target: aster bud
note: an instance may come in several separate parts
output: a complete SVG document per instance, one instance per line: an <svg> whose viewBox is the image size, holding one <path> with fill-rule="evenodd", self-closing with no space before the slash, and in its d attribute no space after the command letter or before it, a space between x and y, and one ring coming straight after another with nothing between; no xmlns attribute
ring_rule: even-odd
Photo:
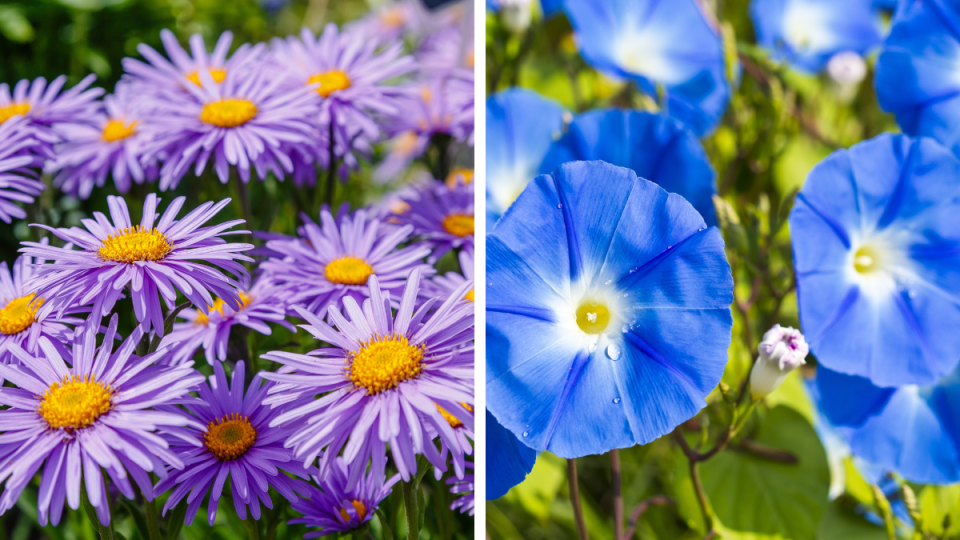
<svg viewBox="0 0 960 540"><path fill-rule="evenodd" d="M759 347L759 356L750 373L750 381L751 393L754 400L759 399L779 387L788 374L793 370L806 363L805 358L809 350L801 332L793 328L781 326L777 324L764 334L763 339Z"/></svg>

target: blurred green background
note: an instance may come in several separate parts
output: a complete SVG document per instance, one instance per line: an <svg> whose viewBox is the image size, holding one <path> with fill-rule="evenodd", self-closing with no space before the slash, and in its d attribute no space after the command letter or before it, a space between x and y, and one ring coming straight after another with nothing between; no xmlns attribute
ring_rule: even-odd
<svg viewBox="0 0 960 540"><path fill-rule="evenodd" d="M99 77L95 84L110 93L122 74L121 59L128 56L140 58L135 47L143 42L163 53L159 35L162 28L171 28L184 46L191 33L203 34L209 51L224 30L235 33L231 51L245 42L257 42L297 33L305 25L318 33L327 22L344 23L361 17L386 0L24 0L0 2L0 81L12 86L20 79L44 76L48 81L65 73L69 88L91 72ZM76 226L95 211L107 212L106 195L118 194L110 179L84 202L51 188L49 176L43 177L48 187L36 202L26 206L28 218L9 225L0 223L0 259L10 264L17 258L20 240L36 240L49 234L27 224L38 222L57 227ZM248 229L294 234L303 212L316 222L323 195L312 187L296 187L289 178L282 182L271 176L266 181L252 180L248 185L254 218ZM0 540L50 539L55 540L96 540L98 534L84 512L67 510L59 527L39 527L36 518L38 479L25 490L16 507L0 517ZM473 518L447 509L453 498L443 481L435 481L431 470L423 479L424 506L421 539L460 539L473 537ZM187 196L184 213L204 202L231 197L234 201L213 219L216 223L243 217L235 181L222 185L209 166L201 178L188 174L175 190L161 193L161 212L176 196ZM235 325L233 339L246 340L247 350L231 351L226 372L237 358L253 361L253 371L278 367L257 357L270 350L308 352L320 344L302 331L294 334L274 324L272 336L264 336ZM333 206L346 202L354 208L374 203L426 166L418 162L388 186L376 185L371 179L372 168L383 152L377 147L371 161L364 160L346 184L337 184ZM167 540L229 539L248 538L247 528L236 516L229 496L222 498L214 528L207 525L204 505L193 524ZM284 522L296 515L276 492L271 492L276 509L266 510L261 524L267 540L303 537L308 530L302 525L288 527ZM142 506L120 497L112 507L116 532L125 540L146 539L142 521ZM406 537L402 497L399 488L381 505L394 535ZM140 220L144 197L157 189L156 184L136 185L125 195L134 223ZM136 325L127 299L117 303L123 336ZM472 167L472 148L454 144L457 165ZM451 254L437 263L440 272L460 270L456 258ZM374 518L370 532L377 538L391 538ZM199 352L196 368L209 376L212 371ZM322 186L327 171L318 171L318 185ZM356 538L367 538L365 531Z"/></svg>
<svg viewBox="0 0 960 540"><path fill-rule="evenodd" d="M749 0L705 0L722 26L726 49L735 91L719 128L702 141L717 175L717 210L736 284L733 337L723 383L735 389L748 374L761 335L775 323L799 328L787 217L794 197L811 168L837 148L844 148L887 131L899 131L893 117L879 109L873 85L875 54L867 58L867 75L860 84L844 87L825 75L806 75L773 63L754 44L753 24L748 15ZM875 523L878 509L871 490L848 457L829 460L814 426L814 410L804 388L804 377L812 377L815 359L809 355L807 370L792 373L782 387L765 398L747 425L726 450L700 465L704 486L722 530L716 537L737 540L887 540L886 530ZM632 84L613 80L591 68L577 53L570 23L562 13L545 20L537 14L526 32L511 32L501 16L488 12L486 23L487 93L492 93L516 86L529 88L564 105L573 114L604 107L658 110L655 100L639 93ZM648 445L621 450L625 518L629 528L632 514L639 512L634 538L664 540L709 538L694 494L686 458L666 435ZM542 452L531 474L504 497L487 503L487 529L492 540L577 538L567 479L567 461ZM614 538L611 459L605 455L576 460L586 522L591 539ZM919 496L924 521L938 538L960 538L960 485L948 486L911 486ZM728 422L722 394L715 390L707 408L683 427L693 447L708 450ZM791 452L798 462L789 464L761 457L750 449L758 444ZM914 539L909 517L900 516L898 538ZM900 493L890 495L896 505ZM944 517L951 516L945 531Z"/></svg>

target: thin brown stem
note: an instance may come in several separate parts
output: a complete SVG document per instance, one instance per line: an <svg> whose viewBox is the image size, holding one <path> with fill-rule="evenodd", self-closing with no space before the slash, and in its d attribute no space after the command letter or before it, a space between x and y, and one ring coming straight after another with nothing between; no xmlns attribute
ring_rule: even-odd
<svg viewBox="0 0 960 540"><path fill-rule="evenodd" d="M624 505L622 495L622 476L620 456L618 449L613 449L610 453L614 513L615 529L615 538L619 539L623 538L624 530Z"/></svg>
<svg viewBox="0 0 960 540"><path fill-rule="evenodd" d="M579 486L577 475L576 458L567 459L567 468L570 496L572 506L579 539L582 540L588 540L589 538L582 510Z"/></svg>
<svg viewBox="0 0 960 540"><path fill-rule="evenodd" d="M675 503L669 497L662 495L657 495L640 502L635 508L630 517L627 529L625 533L622 537L617 537L621 540L628 540L633 537L636 530L636 526L644 513L650 506L663 506Z"/></svg>
<svg viewBox="0 0 960 540"><path fill-rule="evenodd" d="M725 448L733 436L735 431L735 426L729 425L721 437L713 447L705 453L701 453L693 449L686 440L682 433L678 429L673 432L675 440L677 441L685 455L691 462L699 462L708 460L724 448Z"/></svg>
<svg viewBox="0 0 960 540"><path fill-rule="evenodd" d="M799 461L796 455L790 452L770 447L749 439L743 439L738 443L737 448L771 461L789 464L795 464Z"/></svg>
<svg viewBox="0 0 960 540"><path fill-rule="evenodd" d="M706 530L711 531L713 530L712 516L709 507L709 502L701 480L698 461L690 461L689 464L691 478L697 499L700 507Z"/></svg>

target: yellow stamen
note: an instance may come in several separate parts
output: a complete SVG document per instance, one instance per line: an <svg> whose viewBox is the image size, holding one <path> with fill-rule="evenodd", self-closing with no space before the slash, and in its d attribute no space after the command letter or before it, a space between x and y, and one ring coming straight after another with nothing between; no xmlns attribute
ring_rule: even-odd
<svg viewBox="0 0 960 540"><path fill-rule="evenodd" d="M206 123L225 128L234 128L245 124L254 118L258 112L257 106L250 101L243 99L220 99L222 100L212 102L205 104L200 116L200 120Z"/></svg>
<svg viewBox="0 0 960 540"><path fill-rule="evenodd" d="M108 142L115 142L130 137L136 133L137 120L127 124L122 120L112 120L103 128L103 139Z"/></svg>
<svg viewBox="0 0 960 540"><path fill-rule="evenodd" d="M174 246L168 242L164 234L154 228L146 229L138 225L125 229L119 230L117 234L108 236L99 250L98 254L102 260L129 263L148 260L153 261L160 261L173 250Z"/></svg>
<svg viewBox="0 0 960 540"><path fill-rule="evenodd" d="M322 97L327 98L335 91L347 89L352 85L349 77L344 71L334 70L324 73L316 74L310 77L307 82L309 84L315 84L319 83L320 85L317 91Z"/></svg>
<svg viewBox="0 0 960 540"><path fill-rule="evenodd" d="M224 316L223 308L227 304L219 297L214 299L214 306L210 306L208 311L211 312L217 311L221 316ZM199 311L193 322L200 325L205 326L209 323L209 316ZM241 291L240 290L239 295L241 302L240 310L244 308L252 301L252 297Z"/></svg>
<svg viewBox="0 0 960 540"><path fill-rule="evenodd" d="M226 76L226 71L218 68L209 68L208 72L215 83L220 83L224 81ZM187 75L187 79L189 80L198 86L202 86L198 70Z"/></svg>
<svg viewBox="0 0 960 540"><path fill-rule="evenodd" d="M75 375L64 377L61 383L53 382L44 394L38 411L52 429L58 429L64 428L71 431L89 426L98 418L110 410L112 405L111 400L113 393L109 385L95 381L93 376L87 376L81 377Z"/></svg>
<svg viewBox="0 0 960 540"><path fill-rule="evenodd" d="M448 176L446 180L446 184L448 188L452 189L457 186L458 180L462 180L465 185L469 185L473 181L474 175L474 170L460 167L455 167Z"/></svg>
<svg viewBox="0 0 960 540"><path fill-rule="evenodd" d="M474 234L474 214L455 213L445 217L442 223L443 228L449 233L459 237L466 237Z"/></svg>
<svg viewBox="0 0 960 540"><path fill-rule="evenodd" d="M257 434L255 429L246 417L237 413L231 413L208 423L206 432L203 437L205 446L219 461L232 461L244 455L256 442Z"/></svg>
<svg viewBox="0 0 960 540"><path fill-rule="evenodd" d="M465 296L464 299L470 302L474 302L475 300L475 289L471 289Z"/></svg>
<svg viewBox="0 0 960 540"><path fill-rule="evenodd" d="M14 103L7 106L0 106L0 125L16 115L26 115L31 109L31 105L28 103Z"/></svg>
<svg viewBox="0 0 960 540"><path fill-rule="evenodd" d="M0 311L0 333L7 335L12 335L17 334L25 330L31 326L35 320L36 311L43 305L44 299L39 299L34 303L35 294L29 294L9 301Z"/></svg>
<svg viewBox="0 0 960 540"><path fill-rule="evenodd" d="M588 334L600 334L606 329L610 321L610 312L606 305L589 301L581 304L576 312L576 320L577 324L582 331Z"/></svg>
<svg viewBox="0 0 960 540"><path fill-rule="evenodd" d="M351 285L362 285L366 284L368 279L374 272L373 267L367 262L361 258L348 256L343 256L327 264L324 271L327 280L333 283L337 283Z"/></svg>
<svg viewBox="0 0 960 540"><path fill-rule="evenodd" d="M862 274L871 272L879 268L881 261L881 256L876 250L868 246L863 246L858 249L855 254L853 259L854 267L857 272Z"/></svg>
<svg viewBox="0 0 960 540"><path fill-rule="evenodd" d="M386 336L378 336L367 342L362 342L359 350L351 354L347 362L347 369L350 380L358 387L365 388L369 396L394 388L400 383L417 377L422 372L426 345L411 345L406 337L396 335Z"/></svg>
<svg viewBox="0 0 960 540"><path fill-rule="evenodd" d="M461 421L439 405L435 404L435 405L443 417L448 423L452 428L456 429L462 427L463 423ZM461 402L460 404L469 412L473 412L473 408L466 403Z"/></svg>
<svg viewBox="0 0 960 540"><path fill-rule="evenodd" d="M358 521L361 523L367 514L367 511L364 503L358 500L352 500L351 504L357 512ZM351 516L347 513L346 509L341 507L339 510L340 515L345 522L350 522Z"/></svg>

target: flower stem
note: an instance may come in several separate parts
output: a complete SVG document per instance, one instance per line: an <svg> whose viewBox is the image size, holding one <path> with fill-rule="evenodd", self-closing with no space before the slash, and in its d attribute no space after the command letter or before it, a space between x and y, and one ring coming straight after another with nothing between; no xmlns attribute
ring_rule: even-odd
<svg viewBox="0 0 960 540"><path fill-rule="evenodd" d="M709 501L705 492L700 475L699 466L699 462L690 460L689 464L690 468L690 474L699 505L702 513L705 529L709 532L713 531L712 515L709 504Z"/></svg>
<svg viewBox="0 0 960 540"><path fill-rule="evenodd" d="M589 538L582 510L579 486L577 475L576 458L567 459L567 468L570 496L573 511L578 534L580 540L588 540Z"/></svg>
<svg viewBox="0 0 960 540"><path fill-rule="evenodd" d="M615 540L622 540L624 535L624 506L622 496L622 477L620 457L618 448L610 451L612 483L615 529Z"/></svg>
<svg viewBox="0 0 960 540"><path fill-rule="evenodd" d="M97 514L97 510L90 502L87 496L86 489L81 485L81 501L89 519L90 519L102 540L114 540L114 534L111 526L102 524Z"/></svg>
<svg viewBox="0 0 960 540"><path fill-rule="evenodd" d="M247 184L241 179L239 175L235 175L235 177L238 192L238 196L241 207L246 228L249 230L253 230L254 228L252 210Z"/></svg>
<svg viewBox="0 0 960 540"><path fill-rule="evenodd" d="M329 132L329 159L328 172L326 181L325 202L332 210L336 180L337 159L335 145L335 140L334 117L331 110Z"/></svg>
<svg viewBox="0 0 960 540"><path fill-rule="evenodd" d="M417 489L416 480L412 479L411 481L401 482L401 486L404 503L407 528L407 536L408 540L418 540L420 535L419 530L419 514L417 506Z"/></svg>
<svg viewBox="0 0 960 540"><path fill-rule="evenodd" d="M260 536L259 532L258 521L254 519L252 515L248 515L246 519L244 520L244 524L248 531L250 540L259 540Z"/></svg>
<svg viewBox="0 0 960 540"><path fill-rule="evenodd" d="M161 540L161 537L159 525L159 517L156 505L156 499L148 501L144 501L144 506L149 540Z"/></svg>

